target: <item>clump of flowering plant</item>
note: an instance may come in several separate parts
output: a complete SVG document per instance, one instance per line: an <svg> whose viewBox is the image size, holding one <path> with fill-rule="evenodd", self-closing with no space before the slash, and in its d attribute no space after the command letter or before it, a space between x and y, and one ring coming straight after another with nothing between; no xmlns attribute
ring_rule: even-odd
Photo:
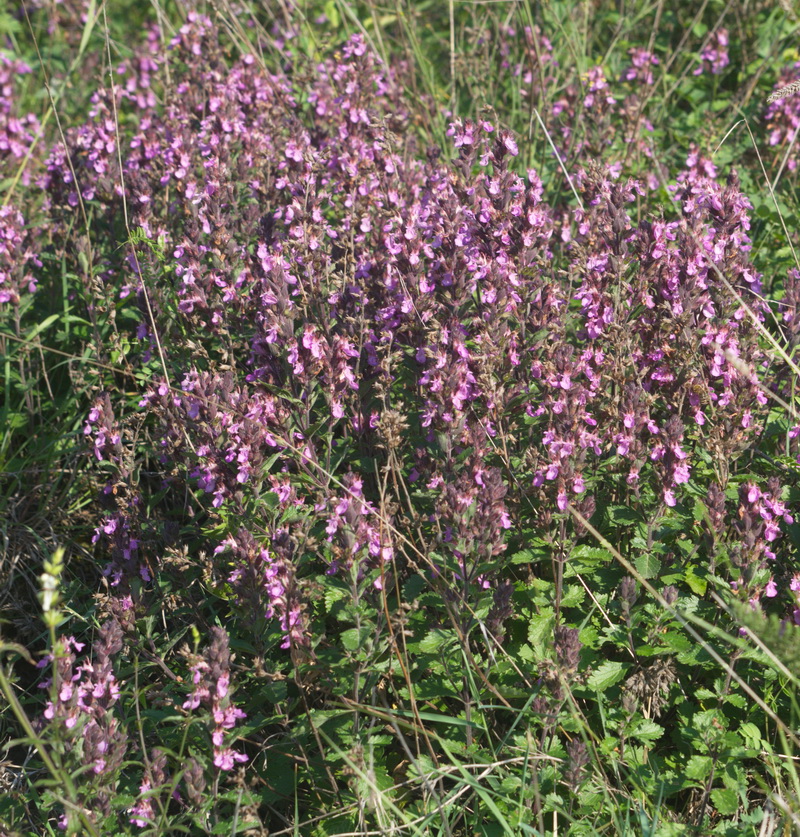
<svg viewBox="0 0 800 837"><path fill-rule="evenodd" d="M714 75L719 75L730 62L728 51L729 41L729 34L726 28L717 28L709 35L700 54L700 65L693 70L694 75L700 75L705 72Z"/></svg>
<svg viewBox="0 0 800 837"><path fill-rule="evenodd" d="M40 668L51 667L51 676L40 682L40 687L49 691L51 696L43 712L43 722L59 728L53 735L61 740L72 761L90 771L94 778L86 787L86 795L80 802L88 809L95 809L104 816L110 816L120 770L128 747L128 732L116 708L120 695L120 687L113 670L113 661L123 647L122 629L116 620L110 618L101 627L90 656L77 666L77 655L85 646L71 637L61 637L50 654L46 655L39 663Z"/></svg>
<svg viewBox="0 0 800 837"><path fill-rule="evenodd" d="M212 729L211 736L213 747L213 765L221 771L230 771L238 763L248 761L248 756L231 748L226 738L239 720L246 717L244 712L232 703L230 693L231 675L230 671L231 657L227 633L222 628L212 627L211 632L211 642L205 654L191 666L192 692L183 705L184 709L190 711L202 706L210 712Z"/></svg>
<svg viewBox="0 0 800 837"><path fill-rule="evenodd" d="M22 295L34 293L37 287L36 268L43 266L31 246L30 240L25 228L25 221L22 213L11 204L0 207L0 306L4 307L9 303L15 306L19 304Z"/></svg>
<svg viewBox="0 0 800 837"><path fill-rule="evenodd" d="M0 52L0 167L7 176L17 175L17 166L24 186L30 183L30 172L25 163L27 157L31 154L33 145L40 137L42 130L38 117L34 113L20 114L15 101L19 93L15 90L22 75L31 74L31 67L21 61L14 60Z"/></svg>
<svg viewBox="0 0 800 837"><path fill-rule="evenodd" d="M420 100L438 109L438 91L409 98L402 84L414 71L378 53L385 20L354 34L328 9L329 38L313 39L290 3L284 23L257 15L230 28L191 7L170 32L148 23L138 44L108 67L82 114L40 145L24 219L10 203L0 214L0 301L13 317L25 313L25 293L59 279L59 294L36 295L31 304L60 303L64 326L95 342L97 372L75 381L84 387L81 482L81 584L93 584L90 618L104 624L88 660L79 638L58 641L41 730L73 748L102 828L240 830L245 812L263 830L294 825L288 799L320 807L319 830L335 808L351 833L392 830L435 814L451 833L467 833L490 809L470 778L467 804L451 807L449 761L488 759L510 782L492 781L493 806L515 828L543 828L551 811L576 825L593 820L599 782L613 798L661 799L677 822L685 807L723 829L749 815L732 787L750 787L754 748L738 740L772 722L731 691L764 676L752 654L712 667L701 643L687 642L681 617L694 614L736 635L738 612L781 618L788 633L796 620L795 437L769 398L792 399L791 374L769 349L776 310L791 347L797 340L798 276L788 273L779 307L755 242L765 211L753 212L748 178L726 171L704 131L678 136L652 124L653 104L675 73L669 38L630 38L623 54L568 63L547 20L498 25L497 53L483 31L478 44L508 74L500 93L518 106L517 114L461 101L455 79L450 112L421 115ZM717 27L700 49L698 74L720 75L728 64L728 33ZM205 650L174 666L173 651L190 630ZM777 108L770 114L780 144L792 141L791 113ZM725 773L716 767L723 749L746 754ZM118 678L140 685L132 712ZM17 107L3 91L0 128ZM504 787L518 788L522 804L506 805ZM122 758L141 758L141 770L123 771ZM34 147L15 127L16 150ZM514 774L522 758L536 781ZM728 614L711 594L740 606Z"/></svg>

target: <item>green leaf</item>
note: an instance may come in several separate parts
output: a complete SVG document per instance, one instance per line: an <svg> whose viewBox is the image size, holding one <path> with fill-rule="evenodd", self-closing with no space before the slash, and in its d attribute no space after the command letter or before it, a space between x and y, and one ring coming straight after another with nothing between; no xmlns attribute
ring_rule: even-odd
<svg viewBox="0 0 800 837"><path fill-rule="evenodd" d="M637 511L625 506L609 506L608 511L609 517L612 522L624 525L633 525L642 521L642 517Z"/></svg>
<svg viewBox="0 0 800 837"><path fill-rule="evenodd" d="M743 695L737 693L733 693L726 696L724 700L725 703L728 703L738 708L743 709L747 708L747 701Z"/></svg>
<svg viewBox="0 0 800 837"><path fill-rule="evenodd" d="M331 27L334 31L339 29L341 22L338 9L334 0L328 0L325 4L323 8Z"/></svg>
<svg viewBox="0 0 800 837"><path fill-rule="evenodd" d="M425 579L419 575L411 575L403 586L403 595L406 600L410 602L415 600L423 591L427 589L428 585Z"/></svg>
<svg viewBox="0 0 800 837"><path fill-rule="evenodd" d="M86 13L86 18L79 47L78 56L82 56L87 47L93 30L99 16L96 11L96 0L90 0Z"/></svg>
<svg viewBox="0 0 800 837"><path fill-rule="evenodd" d="M660 738L663 734L664 730L660 725L649 719L644 719L632 730L631 735L640 740L647 742L651 742Z"/></svg>
<svg viewBox="0 0 800 837"><path fill-rule="evenodd" d="M649 554L641 554L635 558L634 564L637 570L643 578L647 579L656 577L660 571L661 563L656 556Z"/></svg>
<svg viewBox="0 0 800 837"><path fill-rule="evenodd" d="M535 652L540 653L542 649L549 646L548 640L552 637L555 619L553 608L542 608L541 613L532 617L528 630L528 641Z"/></svg>
<svg viewBox="0 0 800 837"><path fill-rule="evenodd" d="M703 578L696 574L694 569L690 566L686 568L685 581L692 591L694 593L701 596L705 594L707 587L707 579Z"/></svg>
<svg viewBox="0 0 800 837"><path fill-rule="evenodd" d="M711 790L711 799L718 812L724 816L735 814L739 807L739 796L734 790L726 788Z"/></svg>
<svg viewBox="0 0 800 837"><path fill-rule="evenodd" d="M587 686L595 692L600 692L604 691L623 679L630 665L614 661L606 661L596 668L589 677L587 681Z"/></svg>
<svg viewBox="0 0 800 837"><path fill-rule="evenodd" d="M35 337L48 328L60 318L61 314L53 314L40 323L33 327L25 336L25 340L28 342L32 342Z"/></svg>
<svg viewBox="0 0 800 837"><path fill-rule="evenodd" d="M599 632L595 626L591 625L588 625L580 630L579 637L581 644L586 647L593 649L598 648Z"/></svg>
<svg viewBox="0 0 800 837"><path fill-rule="evenodd" d="M694 782L702 782L706 780L710 774L713 766L713 761L710 756L698 755L696 754L691 756L686 765L684 772L685 777Z"/></svg>
<svg viewBox="0 0 800 837"><path fill-rule="evenodd" d="M666 648L674 652L679 652L686 651L691 648L692 642L683 634L676 631L669 631L662 635L661 640Z"/></svg>
<svg viewBox="0 0 800 837"><path fill-rule="evenodd" d="M453 631L449 630L443 630L438 628L431 631L420 641L418 646L420 651L427 654L436 654L445 646L451 642L453 638Z"/></svg>
<svg viewBox="0 0 800 837"><path fill-rule="evenodd" d="M510 556L510 563L515 565L524 564L537 563L547 556L543 549L524 549Z"/></svg>
<svg viewBox="0 0 800 837"><path fill-rule="evenodd" d="M270 704L275 704L285 700L288 692L286 681L274 681L269 683L259 686L258 693L260 697Z"/></svg>
<svg viewBox="0 0 800 837"><path fill-rule="evenodd" d="M119 810L123 810L131 807L136 804L137 798L131 794L120 794L114 794L112 805L115 808Z"/></svg>
<svg viewBox="0 0 800 837"><path fill-rule="evenodd" d="M525 643L518 647L520 648L518 650L519 657L523 660L527 662L532 662L536 660L536 656L533 650L529 644Z"/></svg>
<svg viewBox="0 0 800 837"><path fill-rule="evenodd" d="M570 564L577 560L586 567L592 567L601 564L608 564L613 563L613 557L607 549L586 544L582 544L575 547L572 551L570 557Z"/></svg>
<svg viewBox="0 0 800 837"><path fill-rule="evenodd" d="M578 606L584 600L586 593L585 588L577 584L572 584L571 586L567 587L564 593L561 604L565 608Z"/></svg>
<svg viewBox="0 0 800 837"><path fill-rule="evenodd" d="M342 632L341 637L342 644L346 650L353 652L358 650L366 646L372 631L371 627L363 626L360 629L354 628Z"/></svg>
<svg viewBox="0 0 800 837"><path fill-rule="evenodd" d="M339 601L347 597L347 591L338 587L329 586L326 587L324 594L325 608L327 614L331 612L334 604Z"/></svg>
<svg viewBox="0 0 800 837"><path fill-rule="evenodd" d="M11 643L0 643L0 654L7 653L14 653L19 655L31 664L34 664L34 660L27 648L17 643L9 642Z"/></svg>
<svg viewBox="0 0 800 837"><path fill-rule="evenodd" d="M756 745L760 744L762 738L761 733L757 726L749 721L741 724L739 732L746 742L751 742Z"/></svg>
<svg viewBox="0 0 800 837"><path fill-rule="evenodd" d="M465 728L471 728L485 731L485 726L479 723L471 722L459 717L455 717L438 713L420 711L416 712L408 710L395 709L392 714L412 719L417 718L435 723L447 724Z"/></svg>

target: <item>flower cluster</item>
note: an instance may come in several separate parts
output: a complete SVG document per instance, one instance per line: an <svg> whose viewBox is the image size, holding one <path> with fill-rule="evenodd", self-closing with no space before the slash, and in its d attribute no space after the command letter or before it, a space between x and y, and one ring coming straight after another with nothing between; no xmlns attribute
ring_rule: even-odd
<svg viewBox="0 0 800 837"><path fill-rule="evenodd" d="M728 31L722 27L710 33L700 54L700 64L693 72L695 76L706 72L717 76L730 62L728 51L729 39Z"/></svg>
<svg viewBox="0 0 800 837"><path fill-rule="evenodd" d="M517 643L521 624L512 622L527 563L537 561L535 600L553 638L534 705L555 736L563 702L598 646L575 627L570 561L605 561L607 552L589 548L589 517L620 532L619 549L649 551L646 565L663 569L667 604L704 581L680 567L673 529L685 525L698 540L689 563L704 561L754 608L764 605L800 623L800 584L783 531L794 522L785 487L754 464L742 477L742 461L768 431L768 395L790 395L791 376L777 368L760 335L774 322L751 253L751 205L734 170L725 179L703 148L692 146L676 172L658 157L647 109L668 56L634 45L622 65L593 65L581 76L557 64L553 44L538 27L500 27L496 52L516 102L525 97L547 142L531 150L487 107L469 118L447 113L442 146L423 147L400 76L409 68L385 64L360 34L302 57L299 28L259 28L253 53L235 52L214 19L189 10L164 50L160 31L149 27L80 119L33 161L39 180L27 187L68 279L83 282L89 324L114 333L116 356L128 366L125 393L104 361L83 428L87 468L99 496L92 528L115 618L103 625L92 658L78 665L79 642L63 638L52 659L51 697L43 716L77 752L103 814L126 751L111 660L140 613L157 606L179 618L200 600L213 603L213 621L247 630L258 666L294 664L297 680L318 674L335 653L334 621L380 622L404 637L445 616L494 655L500 642ZM208 763L195 750L168 774L167 755L146 743L138 798L125 814L136 827L151 828L162 810L206 806L209 775L217 791L249 757L234 742L246 714L232 701L230 634L215 626L203 655L188 655L191 684L177 702L210 736ZM41 266L18 210L0 208L0 303L18 315ZM37 140L38 122L15 118L12 81L25 68L0 61L0 165L21 161ZM673 682L671 662L637 669L624 686L631 714L647 701L657 715ZM608 614L621 617L636 655L647 593L625 577ZM800 341L800 271L790 271L777 309L792 347ZM794 147L800 115L786 97L769 106L770 143ZM729 62L727 31L717 28L703 45L696 73L720 74ZM581 786L588 756L577 739L567 748L563 776L573 792ZM426 585L431 586L404 610L392 598ZM172 784L183 796L159 806L162 791ZM786 454L800 433L796 426L786 436Z"/></svg>
<svg viewBox="0 0 800 837"><path fill-rule="evenodd" d="M780 482L776 479L772 478L766 491L751 483L742 484L739 492L740 504L734 525L739 535L737 553L733 562L742 569L744 574L763 567L766 561L776 561L776 554L771 547L781 534L780 523L792 524L794 519L780 498L781 490Z"/></svg>
<svg viewBox="0 0 800 837"><path fill-rule="evenodd" d="M153 824L156 816L156 812L153 802L152 791L163 786L168 781L167 766L167 757L165 753L156 748L152 754L149 763L149 774L139 787L140 795L136 803L130 810L130 821L139 828L143 828L148 825Z"/></svg>
<svg viewBox="0 0 800 837"><path fill-rule="evenodd" d="M99 198L106 202L112 201L122 193L117 163L117 137L113 111L102 94L94 94L90 120L66 131L65 142L54 145L45 164L45 171L38 181L38 185L46 192L50 211L54 213L59 212L69 215L78 207L81 200L88 202Z"/></svg>
<svg viewBox="0 0 800 837"><path fill-rule="evenodd" d="M91 438L93 449L93 456L99 461L106 460L115 464L120 465L123 451L121 431L115 417L109 396L107 395L97 400L95 405L89 412L83 430L84 437Z"/></svg>
<svg viewBox="0 0 800 837"><path fill-rule="evenodd" d="M32 268L41 267L41 263L31 245L23 216L11 203L0 207L0 309L9 303L14 306L19 305L21 293L35 293L37 285L37 280Z"/></svg>
<svg viewBox="0 0 800 837"><path fill-rule="evenodd" d="M231 658L228 635L223 629L214 626L210 630L212 640L203 657L191 666L193 691L183 705L184 709L190 711L202 706L210 711L212 724L213 762L218 769L224 771L232 770L236 763L247 761L249 756L234 750L226 744L226 738L229 731L233 729L237 721L245 717L245 713L233 704L229 693L230 685L230 670Z"/></svg>
<svg viewBox="0 0 800 837"><path fill-rule="evenodd" d="M158 72L163 60L161 53L161 42L159 30L156 26L151 26L146 32L146 43L136 51L132 58L119 64L116 71L122 81L120 99L129 101L138 110L144 112L152 111L158 105L152 82L153 78Z"/></svg>
<svg viewBox="0 0 800 837"><path fill-rule="evenodd" d="M785 149L787 155L786 168L793 173L798 167L798 155L797 134L800 129L800 97L795 95L778 99L768 104L764 112L763 118L766 125L769 145L781 149ZM800 72L800 62L797 62L782 73L772 91L777 91L796 81Z"/></svg>
<svg viewBox="0 0 800 837"><path fill-rule="evenodd" d="M85 644L77 642L71 637L62 637L52 654L45 656L38 664L41 669L52 665L52 676L40 682L40 688L51 690L52 697L45 707L44 719L64 728L64 735L76 752L79 762L97 777L94 800L85 800L106 815L110 814L116 776L128 746L128 733L115 714L114 707L120 697L120 688L113 671L113 659L123 647L121 627L115 619L110 619L101 626L98 639L93 645L91 657L76 665L76 654L83 650Z"/></svg>
<svg viewBox="0 0 800 837"><path fill-rule="evenodd" d="M16 175L15 166L22 168L21 179L24 186L29 184L29 172L25 162L41 133L41 126L36 115L32 113L18 115L15 103L15 88L20 76L31 73L31 68L23 62L13 60L0 52L0 165L7 175Z"/></svg>
<svg viewBox="0 0 800 837"><path fill-rule="evenodd" d="M326 527L328 541L336 544L329 572L335 572L342 567L356 566L362 571L367 567L391 561L393 556L392 542L386 529L388 522L376 519L376 511L364 497L362 479L352 473L343 477L342 484L342 495L331 497L329 503L330 511Z"/></svg>
<svg viewBox="0 0 800 837"><path fill-rule="evenodd" d="M724 481L731 461L760 430L766 401L758 376L763 360L751 314L764 319L760 278L748 261L749 204L734 175L721 186L715 166L694 148L673 189L678 218L634 217L630 208L648 195L645 183L621 175L622 164L588 164L573 173L582 204L571 209L547 205L538 173L517 174L512 166L520 151L513 135L490 120L453 120L448 131L456 158L451 162L434 150L419 160L398 85L358 35L316 66L303 97L287 74L268 74L247 54L226 68L216 29L208 18L192 14L172 42L175 95L156 108L149 99L161 62L152 36L129 66L140 129L122 155L123 176L134 216L152 245L126 261L124 293L133 293L142 313L143 363L149 363L158 336L179 386L155 379L139 404L160 428L159 462L176 465L208 500L208 512L240 515L266 491L278 498L278 509L303 513L302 536L274 518L257 541L246 524L213 547L242 610L278 619L287 646L307 643L297 565L315 524L325 532L324 556L329 573L355 568L358 577L393 560L397 549L391 505L379 508L371 476L349 467L331 480L320 427L330 427L334 447L354 444L395 456L404 436L385 445L387 417L397 413L419 438L412 477L426 489L429 506L423 529L454 561L453 574L482 588L500 578L507 533L531 502L542 524L575 504L588 515L595 509L591 476L600 468L621 481L629 501L643 503L654 493L666 507L678 506L694 473L697 444L709 452ZM565 150L576 111L591 113L598 132L569 147L573 155L607 147L617 115L640 113L635 90L620 101L600 66L553 104ZM116 555L109 572L115 582L152 571L140 563L139 499L126 493L97 532ZM97 99L91 124L74 130L70 142L85 149L83 177L93 196L118 209L112 181L114 146ZM98 402L86 423L97 459L124 460L110 404ZM657 57L634 49L622 83L649 85ZM72 183L51 154L50 195ZM540 32L525 33L542 62L550 54ZM512 486L497 442L502 436L504 455L521 463ZM184 336L200 330L213 338L203 345ZM162 201L166 185L178 212ZM630 141L650 153L639 132ZM717 71L723 58L706 56Z"/></svg>
<svg viewBox="0 0 800 837"><path fill-rule="evenodd" d="M286 649L292 645L306 645L309 641L295 576L295 550L286 530L280 528L274 532L271 549L260 546L250 532L242 528L235 536L231 536L216 548L215 555L231 553L234 570L226 577L236 594L238 602L248 620L261 613L267 619L277 618L285 636L283 645Z"/></svg>
<svg viewBox="0 0 800 837"><path fill-rule="evenodd" d="M530 97L536 100L544 96L554 81L553 72L558 65L553 56L553 46L549 38L544 35L539 26L526 26L522 29L524 40L520 39L514 28L510 26L503 28L500 40L501 70L511 69L514 79L518 78L520 83L520 94L523 98ZM517 61L512 64L510 60L512 45L519 42L523 40L522 54Z"/></svg>
<svg viewBox="0 0 800 837"><path fill-rule="evenodd" d="M653 67L659 66L660 62L659 58L651 52L643 48L634 48L629 49L631 64L623 71L622 76L623 81L632 82L636 84L651 85L654 83Z"/></svg>

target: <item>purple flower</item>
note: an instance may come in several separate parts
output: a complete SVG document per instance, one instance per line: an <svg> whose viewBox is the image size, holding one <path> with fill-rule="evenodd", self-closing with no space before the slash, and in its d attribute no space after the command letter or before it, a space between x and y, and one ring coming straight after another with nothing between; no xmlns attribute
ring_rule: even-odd
<svg viewBox="0 0 800 837"><path fill-rule="evenodd" d="M727 29L721 28L711 33L700 55L700 64L693 72L695 76L706 72L713 74L720 74L725 67L730 63L728 52L729 37Z"/></svg>
<svg viewBox="0 0 800 837"><path fill-rule="evenodd" d="M221 628L211 627L212 641L203 658L196 661L191 670L193 687L192 693L183 704L184 709L191 711L202 705L209 710L213 724L211 735L214 751L214 763L220 770L227 771L232 770L236 762L248 761L248 756L234 751L225 745L225 732L233 729L237 721L246 717L244 712L230 702L229 691L231 658L227 633Z"/></svg>

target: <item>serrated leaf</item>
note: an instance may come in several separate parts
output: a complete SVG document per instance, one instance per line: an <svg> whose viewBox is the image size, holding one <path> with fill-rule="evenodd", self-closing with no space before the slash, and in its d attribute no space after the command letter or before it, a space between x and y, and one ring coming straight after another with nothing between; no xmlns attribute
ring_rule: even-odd
<svg viewBox="0 0 800 837"><path fill-rule="evenodd" d="M637 570L643 578L647 579L656 577L660 570L661 564L657 557L651 554L641 554L635 558L634 564Z"/></svg>
<svg viewBox="0 0 800 837"><path fill-rule="evenodd" d="M736 707L742 709L747 708L747 701L743 695L735 693L725 696L725 702L731 704Z"/></svg>
<svg viewBox="0 0 800 837"><path fill-rule="evenodd" d="M519 657L526 662L530 662L535 661L536 657L533 650L529 644L525 643L519 647L518 652Z"/></svg>
<svg viewBox="0 0 800 837"><path fill-rule="evenodd" d="M369 639L371 632L369 627L364 626L360 628L353 628L342 632L341 637L342 644L346 650L353 652L365 647Z"/></svg>
<svg viewBox="0 0 800 837"><path fill-rule="evenodd" d="M124 809L132 807L136 803L137 799L136 797L130 794L114 794L112 803L113 807L119 809Z"/></svg>
<svg viewBox="0 0 800 837"><path fill-rule="evenodd" d="M750 722L745 722L740 725L739 732L746 741L758 743L762 740L761 732L756 725Z"/></svg>
<svg viewBox="0 0 800 837"><path fill-rule="evenodd" d="M665 647L676 653L686 651L691 648L692 642L683 634L676 631L669 631L662 635L661 639Z"/></svg>
<svg viewBox="0 0 800 837"><path fill-rule="evenodd" d="M664 731L663 727L651 720L647 719L643 719L634 729L631 734L638 739L647 742L651 742L657 740L663 735Z"/></svg>
<svg viewBox="0 0 800 837"><path fill-rule="evenodd" d="M540 654L542 649L548 645L547 640L552 637L554 625L554 613L552 608L543 608L541 613L532 617L528 629L528 641L535 653Z"/></svg>
<svg viewBox="0 0 800 837"><path fill-rule="evenodd" d="M419 649L422 653L431 654L436 654L447 644L453 639L453 632L449 630L435 629L427 634L419 643Z"/></svg>
<svg viewBox="0 0 800 837"><path fill-rule="evenodd" d="M546 555L544 551L539 549L524 549L510 556L510 563L515 565L522 564L536 563L542 560Z"/></svg>
<svg viewBox="0 0 800 837"><path fill-rule="evenodd" d="M276 704L286 699L288 689L285 681L274 681L259 687L258 694L270 704Z"/></svg>
<svg viewBox="0 0 800 837"><path fill-rule="evenodd" d="M588 564L605 563L609 563L613 562L613 557L607 549L586 544L582 544L575 547L571 552L570 559L576 559Z"/></svg>
<svg viewBox="0 0 800 837"><path fill-rule="evenodd" d="M641 522L642 518L638 512L626 506L610 506L608 510L609 517L612 522L624 525L632 525Z"/></svg>
<svg viewBox="0 0 800 837"><path fill-rule="evenodd" d="M678 662L688 666L697 665L701 665L706 666L710 657L700 644L692 644L687 650L679 652L677 658Z"/></svg>
<svg viewBox="0 0 800 837"><path fill-rule="evenodd" d="M427 589L428 585L424 578L419 575L411 575L403 586L403 595L405 600L409 602L414 601L423 591Z"/></svg>
<svg viewBox="0 0 800 837"><path fill-rule="evenodd" d="M582 645L589 648L595 649L598 645L599 633L596 627L592 625L588 625L579 631L579 638Z"/></svg>
<svg viewBox="0 0 800 837"><path fill-rule="evenodd" d="M713 762L712 757L696 754L691 756L686 765L684 772L685 777L691 781L696 782L704 782L710 774L713 766Z"/></svg>
<svg viewBox="0 0 800 837"><path fill-rule="evenodd" d="M696 497L693 506L693 515L694 521L698 523L705 522L710 523L708 508L705 502L701 498Z"/></svg>
<svg viewBox="0 0 800 837"><path fill-rule="evenodd" d="M335 587L327 586L324 594L325 608L327 613L330 613L335 603L347 597L347 593L345 590Z"/></svg>
<svg viewBox="0 0 800 837"><path fill-rule="evenodd" d="M576 584L573 584L565 590L561 603L562 607L574 607L579 605L584 599L586 595L586 591L585 588Z"/></svg>
<svg viewBox="0 0 800 837"><path fill-rule="evenodd" d="M739 808L739 796L734 790L726 788L711 790L711 800L718 812L724 816L735 814Z"/></svg>
<svg viewBox="0 0 800 837"><path fill-rule="evenodd" d="M685 574L685 581L694 594L702 596L705 595L707 587L707 580L697 575L694 571L692 567L688 567Z"/></svg>
<svg viewBox="0 0 800 837"><path fill-rule="evenodd" d="M429 676L423 678L417 683L415 683L415 695L418 700L433 700L444 697L449 698L453 698L457 697L459 693L445 677L439 676ZM431 663L429 668L431 673L444 671L441 666L437 666L436 663Z"/></svg>
<svg viewBox="0 0 800 837"><path fill-rule="evenodd" d="M606 661L596 668L592 673L587 680L587 686L595 692L600 692L604 691L623 679L630 665L615 661Z"/></svg>

